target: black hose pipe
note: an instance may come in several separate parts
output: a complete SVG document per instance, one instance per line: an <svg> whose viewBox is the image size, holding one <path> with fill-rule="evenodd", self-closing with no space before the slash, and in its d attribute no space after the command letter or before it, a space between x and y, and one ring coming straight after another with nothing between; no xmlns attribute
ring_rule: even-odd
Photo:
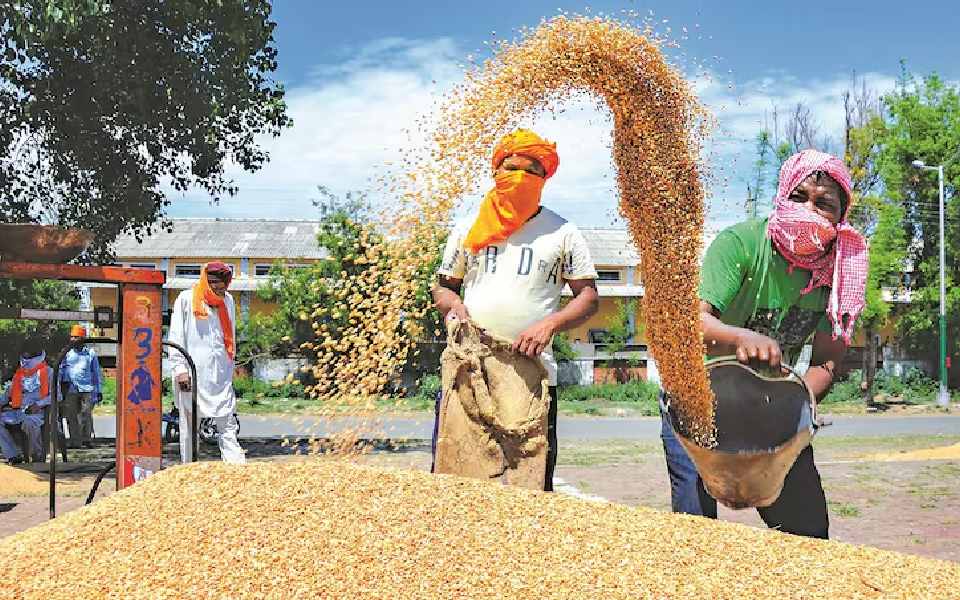
<svg viewBox="0 0 960 600"><path fill-rule="evenodd" d="M103 478L115 467L116 462L115 460L111 462L99 472L88 496L85 502L85 505L89 505L93 500L100 484Z"/></svg>

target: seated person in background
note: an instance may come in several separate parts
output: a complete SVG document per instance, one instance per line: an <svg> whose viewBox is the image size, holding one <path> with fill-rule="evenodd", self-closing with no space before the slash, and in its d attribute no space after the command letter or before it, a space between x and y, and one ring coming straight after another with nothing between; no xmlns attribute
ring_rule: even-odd
<svg viewBox="0 0 960 600"><path fill-rule="evenodd" d="M45 361L45 353L37 341L27 341L21 353L20 365L5 393L0 399L0 420L4 421L0 429L0 450L7 461L13 463L23 462L24 457L7 429L6 425L19 425L27 437L29 452L33 461L44 461L45 454L42 444L41 429L44 422L44 410L50 405L53 370Z"/></svg>
<svg viewBox="0 0 960 600"><path fill-rule="evenodd" d="M7 398L10 385L8 384L0 395L0 452L7 464L13 465L22 463L24 458L20 449L11 433L12 429L20 427L22 420L22 411L18 408L14 408L9 402Z"/></svg>

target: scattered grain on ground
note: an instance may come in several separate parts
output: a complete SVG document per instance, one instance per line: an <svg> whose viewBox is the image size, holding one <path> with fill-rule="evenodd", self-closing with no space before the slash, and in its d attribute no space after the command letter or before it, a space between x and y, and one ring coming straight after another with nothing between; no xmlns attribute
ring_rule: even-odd
<svg viewBox="0 0 960 600"><path fill-rule="evenodd" d="M874 454L866 457L866 460L877 461L911 461L934 460L960 460L960 442L955 444L946 446L908 451L899 452Z"/></svg>

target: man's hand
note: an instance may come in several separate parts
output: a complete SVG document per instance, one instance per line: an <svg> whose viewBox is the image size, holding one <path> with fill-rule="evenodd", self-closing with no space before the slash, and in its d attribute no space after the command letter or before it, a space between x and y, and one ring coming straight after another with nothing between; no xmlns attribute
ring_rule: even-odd
<svg viewBox="0 0 960 600"><path fill-rule="evenodd" d="M451 306L445 317L445 320L457 319L461 321L461 322L469 320L469 314L464 302L457 302Z"/></svg>
<svg viewBox="0 0 960 600"><path fill-rule="evenodd" d="M548 317L529 327L520 333L512 347L514 351L525 355L532 358L539 356L551 341L552 337L557 330L551 319Z"/></svg>
<svg viewBox="0 0 960 600"><path fill-rule="evenodd" d="M771 338L749 330L744 330L736 339L736 356L738 361L745 364L752 362L768 363L773 368L781 367L782 354L778 342Z"/></svg>
<svg viewBox="0 0 960 600"><path fill-rule="evenodd" d="M190 376L188 373L182 373L176 376L175 380L178 386L181 391L187 392L191 391L191 385L192 387Z"/></svg>

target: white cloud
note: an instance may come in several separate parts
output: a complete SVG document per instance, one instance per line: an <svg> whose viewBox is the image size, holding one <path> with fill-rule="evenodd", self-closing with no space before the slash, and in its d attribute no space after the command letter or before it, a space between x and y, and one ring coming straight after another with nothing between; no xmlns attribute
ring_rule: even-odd
<svg viewBox="0 0 960 600"><path fill-rule="evenodd" d="M325 185L337 192L366 188L384 162L396 159L410 142L407 129L416 130L417 119L427 116L444 91L460 81L462 70L457 64L468 54L449 39L419 41L391 38L363 47L338 64L318 65L307 82L288 91L289 112L295 124L279 138L262 141L272 161L258 173L233 172L241 192L213 208L200 192L174 198L173 216L313 217L311 202L317 185ZM775 105L783 113L801 101L810 107L822 130L838 140L843 124L842 92L849 86L850 73L827 74L816 80L799 80L786 73L775 73L732 87L716 78L699 78L694 84L703 102L715 112L719 127L708 148L713 177L709 188L710 224L715 227L741 218L747 173L754 158L754 138ZM525 123L558 144L562 166L545 190L544 202L579 225L606 226L615 220L615 181L610 158L610 124L591 102L572 102L558 117L547 116ZM869 85L883 92L893 87L894 78L886 74L865 74Z"/></svg>

